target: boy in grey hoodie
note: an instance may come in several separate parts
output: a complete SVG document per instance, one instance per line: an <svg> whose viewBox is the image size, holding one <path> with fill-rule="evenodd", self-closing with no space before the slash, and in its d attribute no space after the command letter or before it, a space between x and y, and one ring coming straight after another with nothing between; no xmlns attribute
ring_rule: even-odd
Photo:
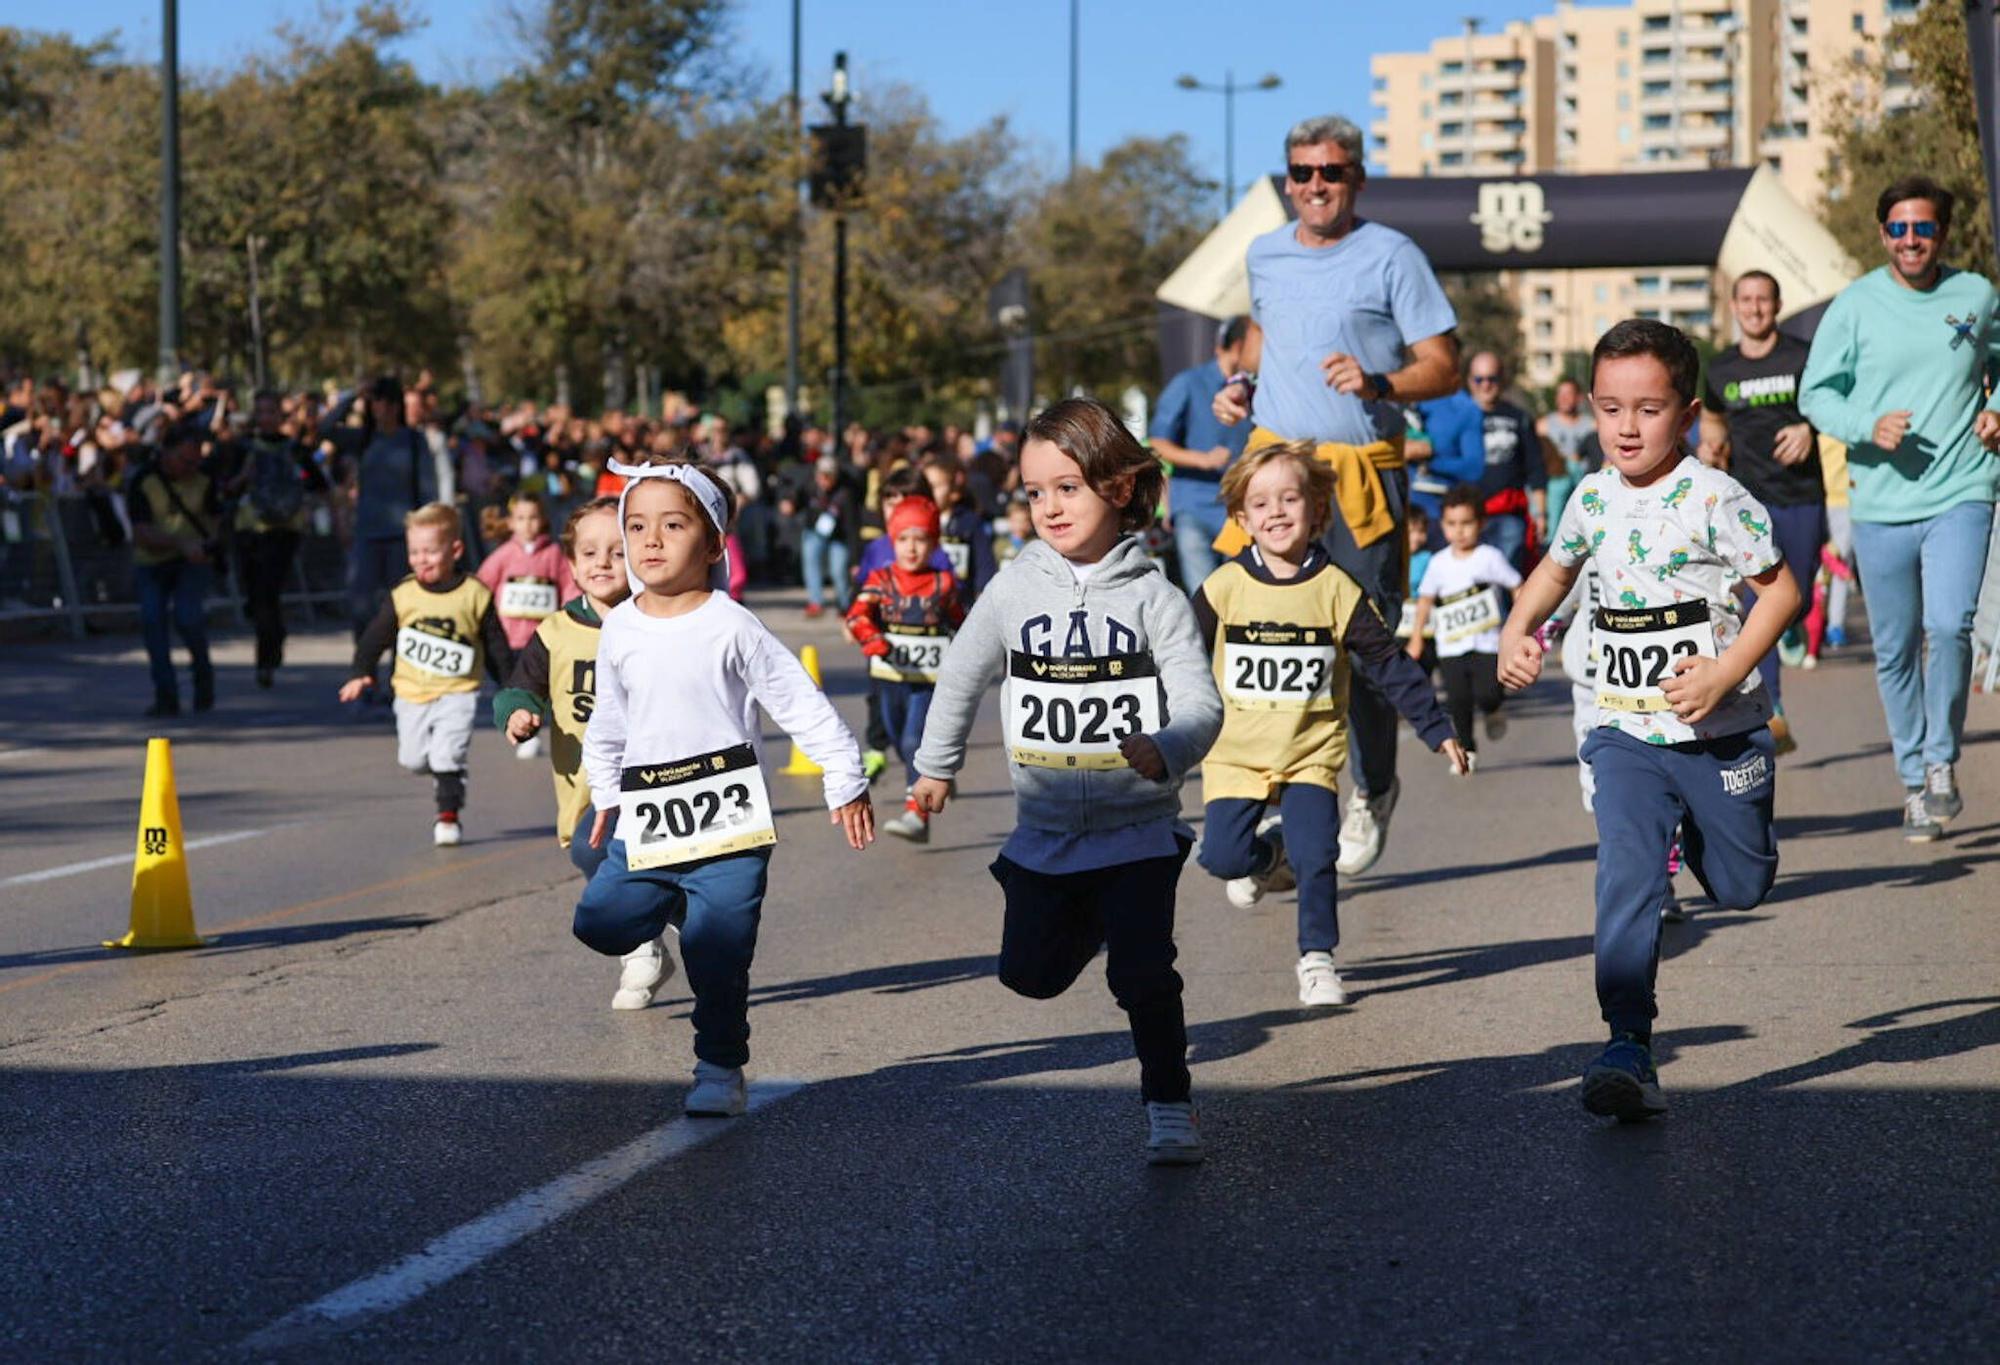
<svg viewBox="0 0 2000 1365"><path fill-rule="evenodd" d="M1220 732L1222 708L1192 609L1128 533L1150 522L1162 479L1158 464L1096 400L1071 398L1031 422L1023 449L1021 473L1040 536L989 584L946 652L918 755L916 798L932 812L942 809L983 693L998 678L1019 823L991 867L1006 903L999 972L1002 983L1028 998L1051 999L1070 987L1102 946L1112 993L1129 1018L1151 1125L1148 1152L1155 1163L1188 1164L1203 1156L1189 1095L1185 1028L1173 933L1175 887L1194 836L1180 818L1180 787Z"/></svg>

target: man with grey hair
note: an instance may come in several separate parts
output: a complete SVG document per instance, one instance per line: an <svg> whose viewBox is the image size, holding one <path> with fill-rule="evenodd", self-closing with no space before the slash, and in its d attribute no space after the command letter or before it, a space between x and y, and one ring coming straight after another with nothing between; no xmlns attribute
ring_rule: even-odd
<svg viewBox="0 0 2000 1365"><path fill-rule="evenodd" d="M1332 560L1356 579L1388 621L1396 621L1407 590L1407 543L1403 528L1408 497L1402 405L1442 396L1459 388L1455 313L1421 250L1401 232L1358 217L1355 206L1366 181L1361 131L1345 118L1326 116L1295 124L1286 138L1287 194L1297 220L1254 239L1247 260L1254 328L1237 378L1214 399L1215 416L1228 424L1254 419L1248 449L1279 440L1311 440L1337 474L1337 507L1325 544ZM1376 862L1400 790L1395 771L1397 713L1387 698L1358 677L1351 691L1349 716L1356 784L1340 834L1339 872L1353 876ZM1225 533L1216 548L1233 554L1244 542Z"/></svg>

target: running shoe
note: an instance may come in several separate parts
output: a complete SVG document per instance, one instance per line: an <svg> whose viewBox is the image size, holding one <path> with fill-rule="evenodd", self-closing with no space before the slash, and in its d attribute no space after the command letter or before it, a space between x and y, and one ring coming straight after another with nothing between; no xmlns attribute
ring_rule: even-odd
<svg viewBox="0 0 2000 1365"><path fill-rule="evenodd" d="M1955 779L1954 767L1950 762L1926 765L1925 805L1930 816L1939 823L1948 822L1962 812L1963 804Z"/></svg>
<svg viewBox="0 0 2000 1365"><path fill-rule="evenodd" d="M1777 646L1781 665L1788 667L1800 667L1806 657L1806 640L1803 628L1795 624L1784 632Z"/></svg>
<svg viewBox="0 0 2000 1365"><path fill-rule="evenodd" d="M1366 871L1379 859L1385 842L1387 829L1400 795L1400 780L1396 778L1382 796L1369 798L1357 790L1350 799L1348 812L1339 834L1339 856L1335 867L1341 875L1354 876Z"/></svg>
<svg viewBox="0 0 2000 1365"><path fill-rule="evenodd" d="M1303 954L1296 966L1300 1003L1310 1007L1335 1007L1345 1005L1348 999L1331 954L1323 951L1314 951Z"/></svg>
<svg viewBox="0 0 2000 1365"><path fill-rule="evenodd" d="M462 829L455 813L440 812L434 824L433 833L434 845L438 847L456 847L462 843Z"/></svg>
<svg viewBox="0 0 2000 1365"><path fill-rule="evenodd" d="M825 608L821 603L809 602L804 606L804 614L807 619L816 619L823 615Z"/></svg>
<svg viewBox="0 0 2000 1365"><path fill-rule="evenodd" d="M884 751L877 749L868 749L863 754L864 777L871 783L885 771L888 765L888 756Z"/></svg>
<svg viewBox="0 0 2000 1365"><path fill-rule="evenodd" d="M1670 886L1660 909L1660 918L1665 923L1678 924L1687 922L1691 916Z"/></svg>
<svg viewBox="0 0 2000 1365"><path fill-rule="evenodd" d="M905 808L900 815L883 823L881 827L882 832L919 844L928 844L930 831L926 815L917 807L914 797L906 798Z"/></svg>
<svg viewBox="0 0 2000 1365"><path fill-rule="evenodd" d="M1503 740L1508 731L1509 724L1503 712L1497 710L1486 714L1484 721L1484 736L1490 741Z"/></svg>
<svg viewBox="0 0 2000 1365"><path fill-rule="evenodd" d="M1581 1090L1582 1105L1592 1114L1615 1118L1622 1122L1638 1122L1666 1113L1667 1106L1658 1079L1650 1047L1629 1033L1619 1033L1583 1074Z"/></svg>
<svg viewBox="0 0 2000 1365"><path fill-rule="evenodd" d="M1774 751L1776 756L1786 756L1796 751L1798 747L1787 718L1781 714L1775 714L1767 724L1774 742Z"/></svg>
<svg viewBox="0 0 2000 1365"><path fill-rule="evenodd" d="M1190 1102L1147 1102L1149 1132L1146 1150L1149 1165L1193 1165L1204 1161L1205 1151L1194 1107Z"/></svg>
<svg viewBox="0 0 2000 1365"><path fill-rule="evenodd" d="M661 986L676 974L677 965L662 936L621 957L621 975L611 1008L620 1011L642 1010L650 1005Z"/></svg>
<svg viewBox="0 0 2000 1365"><path fill-rule="evenodd" d="M179 717L181 709L177 698L162 695L156 698L153 704L142 713L145 718L153 719Z"/></svg>
<svg viewBox="0 0 2000 1365"><path fill-rule="evenodd" d="M519 743L515 748L515 757L520 760L529 760L538 759L543 753L542 736L537 732Z"/></svg>
<svg viewBox="0 0 2000 1365"><path fill-rule="evenodd" d="M1272 887L1282 871L1289 876L1290 870L1286 855L1282 823L1267 819L1259 827L1259 835L1271 848L1271 862L1263 871L1227 881L1225 885L1225 894L1230 903L1240 910L1255 906Z"/></svg>
<svg viewBox="0 0 2000 1365"><path fill-rule="evenodd" d="M1937 819L1931 812L1928 795L1924 788L1910 788L1906 792L1902 829L1905 840L1914 843L1932 842L1941 837L1943 830Z"/></svg>
<svg viewBox="0 0 2000 1365"><path fill-rule="evenodd" d="M733 1117L742 1115L747 1110L747 1088L742 1068L726 1067L698 1060L694 1069L695 1082L684 1102L684 1113L694 1117Z"/></svg>
<svg viewBox="0 0 2000 1365"><path fill-rule="evenodd" d="M1848 636L1843 626L1829 625L1826 630L1824 638L1825 647L1831 649L1844 648L1848 643Z"/></svg>

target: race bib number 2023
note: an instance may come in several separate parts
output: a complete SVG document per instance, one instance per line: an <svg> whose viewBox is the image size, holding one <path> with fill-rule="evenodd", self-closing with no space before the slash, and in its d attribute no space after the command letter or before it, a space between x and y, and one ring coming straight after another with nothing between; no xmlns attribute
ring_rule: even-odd
<svg viewBox="0 0 2000 1365"><path fill-rule="evenodd" d="M1045 658L1012 651L1005 691L1004 726L1011 761L1029 767L1115 769L1126 765L1120 746L1130 737L1155 732L1164 726L1164 705L1156 665L1150 653L1083 658Z"/></svg>

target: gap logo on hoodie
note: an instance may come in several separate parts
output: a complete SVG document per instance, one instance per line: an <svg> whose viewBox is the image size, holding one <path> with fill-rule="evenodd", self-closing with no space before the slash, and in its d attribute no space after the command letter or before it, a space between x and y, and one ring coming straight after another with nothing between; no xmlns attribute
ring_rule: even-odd
<svg viewBox="0 0 2000 1365"><path fill-rule="evenodd" d="M1081 606L1068 610L1066 624L1059 626L1055 617L1049 614L1034 615L1023 621L1019 631L1020 653L1044 658L1057 657L1076 659L1139 653L1139 635L1134 629L1108 614L1101 614L1102 630L1101 648L1093 648L1090 612ZM1062 632L1060 648L1055 648L1058 629Z"/></svg>

